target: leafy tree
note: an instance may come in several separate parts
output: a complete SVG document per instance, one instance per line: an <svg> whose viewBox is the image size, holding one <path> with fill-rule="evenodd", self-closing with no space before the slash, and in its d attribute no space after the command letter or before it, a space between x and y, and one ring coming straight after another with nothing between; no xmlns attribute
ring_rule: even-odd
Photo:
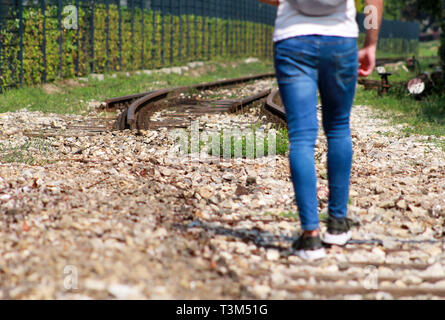
<svg viewBox="0 0 445 320"><path fill-rule="evenodd" d="M362 13L364 10L364 0L355 0L355 3L357 11L358 12Z"/></svg>
<svg viewBox="0 0 445 320"><path fill-rule="evenodd" d="M427 12L435 23L437 29L441 28L441 43L438 54L441 58L442 70L444 70L444 82L445 80L445 0L416 0L418 12L419 11Z"/></svg>
<svg viewBox="0 0 445 320"><path fill-rule="evenodd" d="M391 20L406 20L410 21L415 20L421 23L422 32L431 29L436 30L441 29L441 45L438 54L440 56L442 64L442 69L445 70L445 0L384 0L384 18ZM355 0L358 12L363 12L365 0Z"/></svg>
<svg viewBox="0 0 445 320"><path fill-rule="evenodd" d="M441 58L442 63L442 67L444 78L444 84L445 82L445 1L442 1L441 20L441 45L439 50L439 54Z"/></svg>

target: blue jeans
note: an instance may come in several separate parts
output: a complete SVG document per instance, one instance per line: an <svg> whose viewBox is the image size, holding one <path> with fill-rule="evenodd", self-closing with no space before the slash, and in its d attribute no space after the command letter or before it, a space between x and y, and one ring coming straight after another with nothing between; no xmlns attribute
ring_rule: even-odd
<svg viewBox="0 0 445 320"><path fill-rule="evenodd" d="M330 36L310 35L290 38L274 43L274 58L277 79L283 103L285 107L289 130L291 175L295 192L296 200L303 229L309 231L317 229L319 224L316 179L316 173L314 161L314 149L317 137L318 128L317 113L317 89L319 90L322 104L322 124L328 141L327 168L329 187L329 203L328 208L330 216L339 219L346 218L349 193L350 174L353 154L350 127L350 113L353 102L358 72L358 51L356 39Z"/></svg>

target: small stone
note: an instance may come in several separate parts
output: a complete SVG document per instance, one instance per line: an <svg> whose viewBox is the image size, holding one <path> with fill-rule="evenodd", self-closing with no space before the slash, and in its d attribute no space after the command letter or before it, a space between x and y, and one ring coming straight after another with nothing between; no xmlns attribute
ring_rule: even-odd
<svg viewBox="0 0 445 320"><path fill-rule="evenodd" d="M187 65L191 68L195 68L199 66L204 66L204 63L199 61L195 62L189 62Z"/></svg>
<svg viewBox="0 0 445 320"><path fill-rule="evenodd" d="M205 199L210 199L213 195L214 193L212 189L206 186L200 188L199 191L200 196Z"/></svg>
<svg viewBox="0 0 445 320"><path fill-rule="evenodd" d="M373 248L372 252L373 254L378 256L381 257L385 257L386 253L380 248L378 247L374 247L376 248Z"/></svg>
<svg viewBox="0 0 445 320"><path fill-rule="evenodd" d="M253 209L257 209L261 208L262 204L261 205L260 201L256 200L254 200L250 202L250 207Z"/></svg>
<svg viewBox="0 0 445 320"><path fill-rule="evenodd" d="M259 59L258 58L250 57L248 58L247 58L243 61L247 64L259 62Z"/></svg>
<svg viewBox="0 0 445 320"><path fill-rule="evenodd" d="M409 204L408 206L410 210L411 210L414 215L419 216L426 216L428 214L427 210L426 210L421 207L417 207L412 204Z"/></svg>
<svg viewBox="0 0 445 320"><path fill-rule="evenodd" d="M402 277L402 279L401 279L405 284L410 285L418 285L424 281L419 277L414 275L409 275Z"/></svg>
<svg viewBox="0 0 445 320"><path fill-rule="evenodd" d="M160 73L171 74L172 71L171 68L163 68L158 70Z"/></svg>
<svg viewBox="0 0 445 320"><path fill-rule="evenodd" d="M308 291L305 291L300 294L301 299L304 299L309 300L314 298L314 294L312 292Z"/></svg>
<svg viewBox="0 0 445 320"><path fill-rule="evenodd" d="M384 288L385 287L390 287L392 286L392 282L390 281L381 281L379 285Z"/></svg>
<svg viewBox="0 0 445 320"><path fill-rule="evenodd" d="M272 289L268 286L264 285L254 285L252 289L252 293L258 297L260 299L266 299L271 290Z"/></svg>
<svg viewBox="0 0 445 320"><path fill-rule="evenodd" d="M379 207L386 209L391 208L395 206L395 204L393 200L385 200L379 203L378 204Z"/></svg>
<svg viewBox="0 0 445 320"><path fill-rule="evenodd" d="M164 168L161 172L163 176L171 176L172 174L172 170L167 168Z"/></svg>
<svg viewBox="0 0 445 320"><path fill-rule="evenodd" d="M381 266L378 268L378 272L380 276L392 276L394 275L394 271L393 269Z"/></svg>
<svg viewBox="0 0 445 320"><path fill-rule="evenodd" d="M339 267L335 264L332 264L324 268L324 271L328 273L337 273L339 271Z"/></svg>
<svg viewBox="0 0 445 320"><path fill-rule="evenodd" d="M424 252L428 253L430 256L434 257L442 253L442 249L440 247L434 246L429 246L424 249Z"/></svg>
<svg viewBox="0 0 445 320"><path fill-rule="evenodd" d="M353 252L352 254L348 256L349 261L353 263L356 263L365 262L369 259L366 256L358 252Z"/></svg>
<svg viewBox="0 0 445 320"><path fill-rule="evenodd" d="M232 173L228 172L226 173L221 177L226 180L231 181L236 179L235 175Z"/></svg>
<svg viewBox="0 0 445 320"><path fill-rule="evenodd" d="M445 280L443 280L436 282L434 285L435 287L443 289L444 287L445 289Z"/></svg>
<svg viewBox="0 0 445 320"><path fill-rule="evenodd" d="M171 70L172 73L179 74L179 75L182 74L182 68L180 67L172 67Z"/></svg>
<svg viewBox="0 0 445 320"><path fill-rule="evenodd" d="M142 296L140 292L137 288L126 285L120 284L113 284L108 287L108 292L114 296L118 299L138 299L142 298Z"/></svg>
<svg viewBox="0 0 445 320"><path fill-rule="evenodd" d="M287 257L288 261L291 263L298 263L302 261L303 260L299 257L295 255L291 255Z"/></svg>
<svg viewBox="0 0 445 320"><path fill-rule="evenodd" d="M65 213L62 217L60 221L60 226L65 229L69 228L73 225L73 221L74 222L72 218L69 214L70 213Z"/></svg>
<svg viewBox="0 0 445 320"><path fill-rule="evenodd" d="M385 249L394 249L398 247L399 245L399 243L398 242L391 239L384 239L383 241L383 245Z"/></svg>
<svg viewBox="0 0 445 320"><path fill-rule="evenodd" d="M92 78L99 81L104 81L105 77L104 74L96 74L92 73L94 74L90 74L91 78Z"/></svg>
<svg viewBox="0 0 445 320"><path fill-rule="evenodd" d="M257 182L257 180L255 176L248 176L246 180L246 184L247 186L256 184Z"/></svg>
<svg viewBox="0 0 445 320"><path fill-rule="evenodd" d="M164 238L168 235L168 231L165 228L161 227L157 229L153 234L154 237L157 238Z"/></svg>
<svg viewBox="0 0 445 320"><path fill-rule="evenodd" d="M101 291L106 289L106 284L103 282L98 280L92 279L86 279L84 283L85 288L89 290Z"/></svg>
<svg viewBox="0 0 445 320"><path fill-rule="evenodd" d="M223 201L220 205L221 209L222 208L231 210L233 207L233 203L231 201L227 200Z"/></svg>
<svg viewBox="0 0 445 320"><path fill-rule="evenodd" d="M22 286L19 286L14 288L9 291L9 296L14 299L17 299L26 292L26 288Z"/></svg>
<svg viewBox="0 0 445 320"><path fill-rule="evenodd" d="M238 243L238 245L236 249L236 252L241 254L245 254L247 251L247 244L243 243Z"/></svg>
<svg viewBox="0 0 445 320"><path fill-rule="evenodd" d="M173 297L168 291L166 287L162 286L154 286L150 291L150 299L157 300L169 300L173 299Z"/></svg>
<svg viewBox="0 0 445 320"><path fill-rule="evenodd" d="M247 188L242 186L243 185L237 185L237 190L236 188L235 195L237 196L248 195L250 193L248 188L247 190Z"/></svg>
<svg viewBox="0 0 445 320"><path fill-rule="evenodd" d="M344 298L346 300L362 300L364 299L362 295L358 294L354 294L350 295L345 295Z"/></svg>
<svg viewBox="0 0 445 320"><path fill-rule="evenodd" d="M358 192L357 192L354 190L350 190L350 194L349 192L350 197L356 198L355 197L359 196Z"/></svg>
<svg viewBox="0 0 445 320"><path fill-rule="evenodd" d="M405 210L407 209L407 205L406 201L402 199L403 200L399 200L396 204L397 207L401 209Z"/></svg>
<svg viewBox="0 0 445 320"><path fill-rule="evenodd" d="M381 187L383 186L377 185L374 188L375 194L381 194L385 192L385 188Z"/></svg>
<svg viewBox="0 0 445 320"><path fill-rule="evenodd" d="M376 300L393 300L393 296L390 294L386 292L377 292L375 296Z"/></svg>
<svg viewBox="0 0 445 320"><path fill-rule="evenodd" d="M409 222L411 223L407 223L408 227L410 232L415 235L422 234L425 230L426 229L418 224L420 223L414 222Z"/></svg>
<svg viewBox="0 0 445 320"><path fill-rule="evenodd" d="M286 278L285 277L282 273L283 272L274 272L273 274L272 272L271 278L272 284L279 286L280 285L284 284L286 282Z"/></svg>
<svg viewBox="0 0 445 320"><path fill-rule="evenodd" d="M3 194L5 195L0 195L0 200L5 200L3 201L8 200L11 198L11 195L7 194Z"/></svg>
<svg viewBox="0 0 445 320"><path fill-rule="evenodd" d="M445 276L445 271L443 266L439 263L436 263L426 269L426 270L422 272L427 276Z"/></svg>
<svg viewBox="0 0 445 320"><path fill-rule="evenodd" d="M266 256L267 260L272 261L274 261L279 260L280 256L280 254L278 250L273 249L269 249L267 252Z"/></svg>

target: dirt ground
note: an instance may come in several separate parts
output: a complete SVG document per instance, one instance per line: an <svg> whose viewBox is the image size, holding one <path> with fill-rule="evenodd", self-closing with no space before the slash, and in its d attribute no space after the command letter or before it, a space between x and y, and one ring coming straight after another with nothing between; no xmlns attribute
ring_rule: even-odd
<svg viewBox="0 0 445 320"><path fill-rule="evenodd" d="M392 126L365 106L354 106L352 117L354 156L349 209L349 216L361 225L353 229L353 239L372 241L368 244L350 244L343 248L331 247L325 260L314 262L302 261L289 250L292 240L300 229L286 155L279 155L260 161L241 159L229 161L166 157L173 145L168 131L163 129L147 131L139 137L129 132L98 132L76 128L95 122L104 126L111 121L92 114L85 116L71 116L22 111L0 115L0 299L11 299L304 299L335 298L346 299L445 298L444 220L445 216L445 159L443 151L421 136L407 136L400 132L403 126ZM316 152L317 161L320 215L327 216L326 141L321 130ZM221 128L225 125L258 121L258 115L254 112L245 115L205 116L200 120L203 126Z"/></svg>

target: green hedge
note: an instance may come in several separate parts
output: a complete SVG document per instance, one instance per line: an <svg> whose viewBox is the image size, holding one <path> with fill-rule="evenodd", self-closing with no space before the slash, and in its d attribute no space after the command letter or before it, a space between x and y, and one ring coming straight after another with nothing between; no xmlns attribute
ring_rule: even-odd
<svg viewBox="0 0 445 320"><path fill-rule="evenodd" d="M177 16L163 15L157 11L121 8L122 51L119 50L119 13L116 5L110 5L107 10L106 5L96 4L94 8L94 59L92 59L91 36L90 24L93 10L83 8L79 8L79 31L62 29L62 67L60 71L59 40L60 33L57 15L57 6L47 6L44 16L39 8L27 7L23 9L24 32L23 37L23 84L28 85L41 83L46 75L46 81L52 81L59 77L72 77L76 75L76 60L79 66L78 76L88 75L94 65L94 72L121 71L131 71L141 69L151 69L174 65L180 65L193 60L208 60L217 57L241 57L245 56L272 57L272 40L273 26L241 20L228 20L190 15ZM18 36L19 20L7 20L0 32L0 89L20 84L20 63L19 56L20 50ZM407 56L418 53L418 41L405 41L401 39L379 39L379 55L403 55ZM46 39L46 67L42 50L44 39ZM109 17L108 52L106 43L107 35L107 16ZM362 33L358 41L362 42L365 37ZM43 32L45 22L46 38ZM130 21L134 21L133 29Z"/></svg>
<svg viewBox="0 0 445 320"><path fill-rule="evenodd" d="M166 15L162 16L160 12L136 8L132 11L126 8L121 8L122 51L119 50L119 14L117 6L111 4L108 9L109 19L108 54L106 45L107 31L107 7L97 4L94 9L94 61L92 57L90 23L92 15L92 10L79 9L79 30L63 30L62 70L60 75L59 38L60 34L57 16L57 6L47 6L44 18L39 8L24 8L23 13L24 34L23 39L23 84L27 85L41 83L44 77L45 69L42 46L44 41L43 26L44 20L46 29L46 81L52 81L59 77L72 77L76 75L76 60L79 65L79 76L87 75L90 71L90 63L94 64L94 72L121 71L130 71L144 68L150 69L173 65L179 65L189 61L213 59L218 56L231 57L253 56L268 57L272 56L272 37L273 27L252 22L204 17L191 15L175 16ZM18 20L9 20L0 32L1 39L0 72L0 88L19 84L20 64L19 57ZM180 30L180 20L182 20L182 34ZM142 28L142 13L144 23ZM133 28L131 22L133 18L134 23ZM79 48L76 46L79 39Z"/></svg>

